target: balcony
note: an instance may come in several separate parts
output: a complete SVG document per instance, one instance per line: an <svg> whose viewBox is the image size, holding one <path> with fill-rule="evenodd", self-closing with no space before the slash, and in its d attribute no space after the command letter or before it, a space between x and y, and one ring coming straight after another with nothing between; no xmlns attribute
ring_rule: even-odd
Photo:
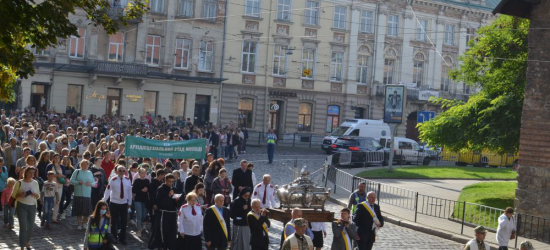
<svg viewBox="0 0 550 250"><path fill-rule="evenodd" d="M94 66L94 72L100 74L107 74L119 76L147 77L148 73L148 66L144 64L121 63L117 62L107 61L90 61L90 64Z"/></svg>
<svg viewBox="0 0 550 250"><path fill-rule="evenodd" d="M115 1L115 4L112 5L108 11L107 15L112 19L115 21L124 16L125 14L125 6L123 6L117 3L119 1ZM140 23L141 21L141 17L137 17L139 18L127 19L128 23L135 24Z"/></svg>

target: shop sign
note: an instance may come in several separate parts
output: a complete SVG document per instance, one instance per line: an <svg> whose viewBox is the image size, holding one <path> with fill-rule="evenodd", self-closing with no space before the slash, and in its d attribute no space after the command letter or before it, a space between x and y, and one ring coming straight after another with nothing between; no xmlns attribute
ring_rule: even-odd
<svg viewBox="0 0 550 250"><path fill-rule="evenodd" d="M273 110L278 111L280 107L279 106L278 104L273 104L270 106L270 110Z"/></svg>
<svg viewBox="0 0 550 250"><path fill-rule="evenodd" d="M277 97L297 97L297 93L295 92L278 91L270 90L269 93L270 96Z"/></svg>
<svg viewBox="0 0 550 250"><path fill-rule="evenodd" d="M433 96L437 98L440 96L438 91L431 91L425 90L427 91L419 91L419 100L429 101L429 99Z"/></svg>
<svg viewBox="0 0 550 250"><path fill-rule="evenodd" d="M126 94L128 95L124 96L130 100L128 101L135 102L139 101L142 97L141 95L134 95Z"/></svg>
<svg viewBox="0 0 550 250"><path fill-rule="evenodd" d="M86 94L85 97L86 100L94 99L98 99L96 100L100 101L104 99L106 99L106 96L104 95L97 94L97 92L95 91L90 95Z"/></svg>

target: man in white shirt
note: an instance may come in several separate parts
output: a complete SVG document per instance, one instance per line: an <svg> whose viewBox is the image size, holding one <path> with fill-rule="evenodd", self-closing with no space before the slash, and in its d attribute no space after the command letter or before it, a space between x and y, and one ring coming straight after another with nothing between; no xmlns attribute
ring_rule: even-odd
<svg viewBox="0 0 550 250"><path fill-rule="evenodd" d="M508 243L511 238L512 234L515 238L516 225L516 221L514 215L514 209L510 207L507 207L502 215L498 219L499 224L497 231L496 238L499 245L499 250L508 250Z"/></svg>
<svg viewBox="0 0 550 250"><path fill-rule="evenodd" d="M112 178L107 186L103 199L106 201L110 198L109 206L111 215L113 221L111 230L119 242L126 246L126 230L128 210L131 206L132 202L132 193L131 182L129 178L125 176L126 170L125 166L119 165L116 169L117 176ZM116 233L119 228L116 222L120 220L120 233L117 237Z"/></svg>
<svg viewBox="0 0 550 250"><path fill-rule="evenodd" d="M262 181L263 182L256 185L253 192L252 199L258 199L262 202L260 202L260 207L263 209L272 208L276 206L275 195L275 190L274 186L270 183L271 178L269 174L265 174L263 177Z"/></svg>

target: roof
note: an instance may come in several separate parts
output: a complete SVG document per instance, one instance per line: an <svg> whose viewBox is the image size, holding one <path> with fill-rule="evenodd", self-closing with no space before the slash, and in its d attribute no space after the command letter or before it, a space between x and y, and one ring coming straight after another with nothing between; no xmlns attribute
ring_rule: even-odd
<svg viewBox="0 0 550 250"><path fill-rule="evenodd" d="M497 13L504 14L519 17L525 18L529 18L533 5L540 3L540 0L503 0L493 9L493 14L499 14Z"/></svg>
<svg viewBox="0 0 550 250"><path fill-rule="evenodd" d="M471 1L465 0L436 0L437 2L441 2L447 5L456 6L466 7L471 9L475 9L487 11L491 11L502 1L500 0L488 0L482 1L481 0L482 4L477 4L469 2Z"/></svg>

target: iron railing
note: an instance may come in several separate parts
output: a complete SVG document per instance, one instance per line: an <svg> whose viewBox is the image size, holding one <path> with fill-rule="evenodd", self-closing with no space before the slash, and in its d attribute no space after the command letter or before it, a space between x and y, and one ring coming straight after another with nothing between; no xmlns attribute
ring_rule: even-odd
<svg viewBox="0 0 550 250"><path fill-rule="evenodd" d="M144 64L122 63L118 62L106 61L91 61L95 68L94 71L98 73L104 73L117 75L136 76L146 77L148 74L148 66Z"/></svg>

